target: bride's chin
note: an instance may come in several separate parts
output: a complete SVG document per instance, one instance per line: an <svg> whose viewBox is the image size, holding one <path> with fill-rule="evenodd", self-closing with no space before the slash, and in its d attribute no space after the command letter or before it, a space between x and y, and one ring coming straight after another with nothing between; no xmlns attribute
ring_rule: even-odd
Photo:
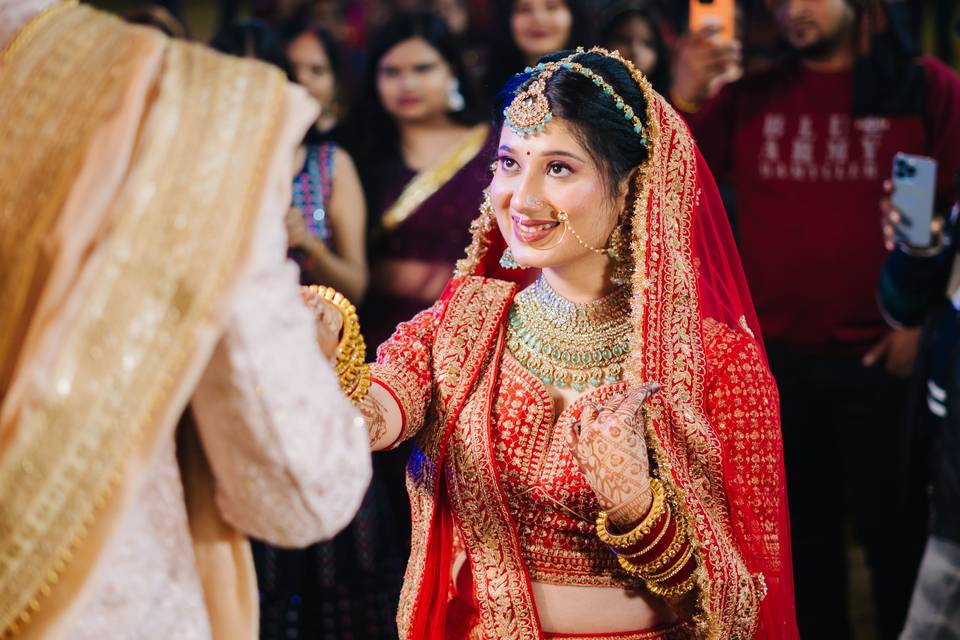
<svg viewBox="0 0 960 640"><path fill-rule="evenodd" d="M522 248L511 249L518 264L525 268L542 269L551 267L555 262L552 249L538 251L525 246Z"/></svg>

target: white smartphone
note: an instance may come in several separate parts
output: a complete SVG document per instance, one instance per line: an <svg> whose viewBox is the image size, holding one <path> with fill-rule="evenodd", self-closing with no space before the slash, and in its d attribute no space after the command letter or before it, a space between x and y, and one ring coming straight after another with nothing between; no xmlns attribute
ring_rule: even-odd
<svg viewBox="0 0 960 640"><path fill-rule="evenodd" d="M903 153L898 153L894 156L892 177L893 191L890 201L901 215L901 220L895 227L896 239L914 247L925 247L930 245L932 241L931 225L934 212L934 198L936 189L937 161L928 157Z"/></svg>

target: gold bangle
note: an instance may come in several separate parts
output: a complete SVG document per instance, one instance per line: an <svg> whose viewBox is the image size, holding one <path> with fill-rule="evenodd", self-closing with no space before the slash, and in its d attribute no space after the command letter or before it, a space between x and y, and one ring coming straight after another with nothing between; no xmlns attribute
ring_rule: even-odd
<svg viewBox="0 0 960 640"><path fill-rule="evenodd" d="M359 405L368 394L372 381L368 364L363 364L354 387L347 393L348 398L355 404Z"/></svg>
<svg viewBox="0 0 960 640"><path fill-rule="evenodd" d="M315 294L333 305L341 315L343 325L337 348L335 368L343 392L355 403L361 402L368 392L370 385L369 367L365 364L366 352L366 345L360 330L360 325L355 306L348 299L331 287L311 285L300 288Z"/></svg>
<svg viewBox="0 0 960 640"><path fill-rule="evenodd" d="M669 93L670 99L674 106L678 108L682 112L690 114L698 112L702 105L684 100L678 96L675 89L671 87Z"/></svg>
<svg viewBox="0 0 960 640"><path fill-rule="evenodd" d="M669 546L658 557L651 561L643 564L634 564L640 572L647 576L658 571L662 571L665 567L670 566L682 546L687 540L686 534L680 519L675 519L674 537Z"/></svg>
<svg viewBox="0 0 960 640"><path fill-rule="evenodd" d="M666 517L664 525L661 530L652 542L648 546L635 553L623 555L630 560L646 555L648 553L658 545L669 530L672 519L672 510L668 508L666 510Z"/></svg>
<svg viewBox="0 0 960 640"><path fill-rule="evenodd" d="M637 567L621 556L618 556L618 560L622 569L628 574L636 578L643 580L648 590L655 595L666 598L677 598L683 596L695 586L696 582L696 573L695 573L677 585L669 587L665 587L651 580L640 572Z"/></svg>
<svg viewBox="0 0 960 640"><path fill-rule="evenodd" d="M674 539L666 550L653 561L645 564L640 564L634 563L631 559L624 556L617 556L621 566L632 575L645 579L650 579L652 574L658 571L662 571L665 567L670 566L674 562L681 547L686 540L684 536L680 535L678 531Z"/></svg>
<svg viewBox="0 0 960 640"><path fill-rule="evenodd" d="M615 548L627 548L635 544L648 534L652 528L661 517L666 506L666 496L662 485L656 478L650 477L650 485L653 495L652 504L647 514L641 522L628 533L619 535L610 533L608 529L608 514L604 511L599 512L596 522L596 528L599 539L608 546Z"/></svg>
<svg viewBox="0 0 960 640"><path fill-rule="evenodd" d="M686 564L692 555L693 551L692 545L688 544L687 548L679 557L674 564L660 574L649 574L646 580L658 583L664 582L677 575Z"/></svg>
<svg viewBox="0 0 960 640"><path fill-rule="evenodd" d="M664 587L660 585L648 583L647 588L653 594L659 597L670 599L680 598L688 593L696 586L697 579L696 572L682 582L676 585L669 587Z"/></svg>

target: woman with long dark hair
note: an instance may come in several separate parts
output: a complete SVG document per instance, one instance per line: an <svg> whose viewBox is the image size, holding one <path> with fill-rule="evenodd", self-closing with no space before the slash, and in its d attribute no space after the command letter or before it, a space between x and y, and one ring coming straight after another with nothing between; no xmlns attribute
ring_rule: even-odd
<svg viewBox="0 0 960 640"><path fill-rule="evenodd" d="M670 52L663 37L661 17L652 0L622 0L612 4L603 14L598 33L602 46L618 51L624 57L632 62L649 79L655 90L664 95L669 90L670 75Z"/></svg>
<svg viewBox="0 0 960 640"><path fill-rule="evenodd" d="M320 284L334 287L358 302L362 299L366 289L368 274L365 246L366 228L366 205L357 173L350 155L336 143L342 96L338 50L331 36L316 24L294 21L283 28L284 48L291 75L321 106L320 116L307 135L295 161L299 171L293 182L292 204L287 217L287 226L292 256L301 268L301 281L305 284Z"/></svg>
<svg viewBox="0 0 960 640"><path fill-rule="evenodd" d="M541 57L560 50L591 44L588 9L582 0L494 0L492 14L494 18L490 59L485 84L485 92L492 98L512 75L537 62Z"/></svg>
<svg viewBox="0 0 960 640"><path fill-rule="evenodd" d="M388 337L397 323L430 305L446 284L468 234L471 216L466 213L479 203L479 191L489 179L489 153L482 152L490 128L479 118L476 97L455 38L442 20L428 12L397 15L376 37L350 125L351 149L359 165L370 211L371 287L361 313L371 349Z"/></svg>
<svg viewBox="0 0 960 640"><path fill-rule="evenodd" d="M323 137L331 137L331 133L345 115L347 87L344 81L340 47L331 34L317 23L297 17L281 26L280 34L294 79L308 90L312 98L318 102L321 108L321 113L312 132Z"/></svg>

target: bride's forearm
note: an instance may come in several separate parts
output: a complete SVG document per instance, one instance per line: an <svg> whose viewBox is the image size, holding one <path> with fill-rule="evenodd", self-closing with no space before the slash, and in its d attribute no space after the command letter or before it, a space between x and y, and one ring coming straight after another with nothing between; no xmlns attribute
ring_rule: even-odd
<svg viewBox="0 0 960 640"><path fill-rule="evenodd" d="M403 425L403 417L401 409L394 397L383 387L375 381L366 396L358 407L366 422L368 429L370 447L373 452L385 449L395 442L400 436Z"/></svg>

